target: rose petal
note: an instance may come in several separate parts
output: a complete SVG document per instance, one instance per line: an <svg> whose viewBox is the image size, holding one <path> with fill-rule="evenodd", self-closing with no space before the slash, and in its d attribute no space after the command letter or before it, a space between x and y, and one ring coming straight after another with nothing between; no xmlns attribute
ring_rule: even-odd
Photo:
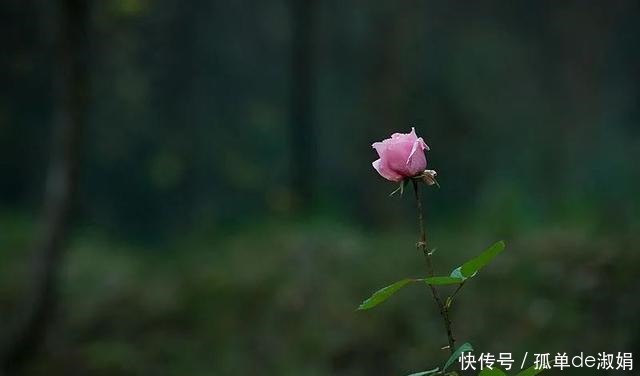
<svg viewBox="0 0 640 376"><path fill-rule="evenodd" d="M414 142L412 151L406 163L408 172L411 175L415 175L420 173L425 170L427 165L425 153L423 151L423 147L418 141Z"/></svg>
<svg viewBox="0 0 640 376"><path fill-rule="evenodd" d="M401 175L388 168L388 166L381 161L383 160L379 159L375 161L372 164L374 168L381 176L388 180L398 182L396 181L400 181L404 178Z"/></svg>
<svg viewBox="0 0 640 376"><path fill-rule="evenodd" d="M420 137L416 140L422 145L422 149L425 150L429 151L430 149L428 145L427 145L423 139L423 138Z"/></svg>
<svg viewBox="0 0 640 376"><path fill-rule="evenodd" d="M407 162L409 156L412 148L412 142L408 141L398 141L398 142L387 146L383 153L382 159L390 169L403 176L407 177L412 175Z"/></svg>

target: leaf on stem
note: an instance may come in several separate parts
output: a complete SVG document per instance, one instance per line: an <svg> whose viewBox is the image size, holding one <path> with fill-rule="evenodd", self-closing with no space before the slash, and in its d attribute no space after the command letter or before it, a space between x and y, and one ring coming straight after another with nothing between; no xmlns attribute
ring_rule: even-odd
<svg viewBox="0 0 640 376"><path fill-rule="evenodd" d="M451 355L442 368L443 372L457 360L463 352L468 352L475 351L470 343L466 342L456 349L456 351Z"/></svg>
<svg viewBox="0 0 640 376"><path fill-rule="evenodd" d="M505 246L504 241L499 241L484 251L478 256L466 262L461 266L453 270L449 277L466 279L475 276L479 270L485 266L504 250Z"/></svg>
<svg viewBox="0 0 640 376"><path fill-rule="evenodd" d="M421 281L423 279L411 279L407 278L396 282L377 291L370 297L363 302L358 308L358 310L366 310L374 307L385 301L401 288L410 283Z"/></svg>

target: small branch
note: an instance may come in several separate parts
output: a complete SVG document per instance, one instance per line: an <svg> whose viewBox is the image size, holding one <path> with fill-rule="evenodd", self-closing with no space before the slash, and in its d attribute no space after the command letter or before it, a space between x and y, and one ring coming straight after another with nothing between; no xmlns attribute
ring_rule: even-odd
<svg viewBox="0 0 640 376"><path fill-rule="evenodd" d="M460 283L454 292L450 297L451 301L455 297L465 284L466 281L462 281L462 283Z"/></svg>
<svg viewBox="0 0 640 376"><path fill-rule="evenodd" d="M418 250L422 251L425 258L428 277L434 277L434 269L431 254L428 250L427 245L426 234L423 215L422 202L420 196L418 182L412 179L417 208L419 239L417 245ZM434 300L438 306L441 315L443 319L447 335L450 353L453 354L455 350L455 339L453 335L451 322L448 309L442 300L436 287L432 285L428 285L431 291ZM458 290L462 287L460 286Z"/></svg>
<svg viewBox="0 0 640 376"><path fill-rule="evenodd" d="M466 281L462 281L464 282L460 283L452 295L448 296L445 302L445 307L448 311L450 309L452 304L455 297L462 288L464 285Z"/></svg>

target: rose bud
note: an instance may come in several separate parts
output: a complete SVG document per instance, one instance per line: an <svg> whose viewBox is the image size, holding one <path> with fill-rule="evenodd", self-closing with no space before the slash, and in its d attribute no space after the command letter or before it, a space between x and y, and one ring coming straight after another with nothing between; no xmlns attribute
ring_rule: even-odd
<svg viewBox="0 0 640 376"><path fill-rule="evenodd" d="M411 132L406 134L396 133L392 134L391 137L380 142L373 143L372 146L377 152L380 158L373 162L372 165L381 176L390 181L398 182L403 180L423 173L427 164L424 150L429 150L429 148L422 138L417 136L413 126Z"/></svg>

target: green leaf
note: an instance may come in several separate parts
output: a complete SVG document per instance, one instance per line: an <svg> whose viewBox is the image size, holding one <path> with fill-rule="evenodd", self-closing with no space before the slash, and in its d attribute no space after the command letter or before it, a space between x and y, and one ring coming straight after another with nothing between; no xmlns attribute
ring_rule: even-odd
<svg viewBox="0 0 640 376"><path fill-rule="evenodd" d="M497 368L490 369L486 368L485 368L477 375L480 376L506 376L507 374L501 370Z"/></svg>
<svg viewBox="0 0 640 376"><path fill-rule="evenodd" d="M477 272L485 266L504 250L505 246L504 241L499 241L484 251L478 256L466 262L461 266L453 270L449 277L466 279L475 276Z"/></svg>
<svg viewBox="0 0 640 376"><path fill-rule="evenodd" d="M418 372L417 373L413 373L407 376L422 376L431 375L436 373L440 370L439 369L438 367L435 368L431 370Z"/></svg>
<svg viewBox="0 0 640 376"><path fill-rule="evenodd" d="M463 352L469 352L473 351L473 348L471 344L467 342L463 344L451 355L442 368L443 372L456 361Z"/></svg>
<svg viewBox="0 0 640 376"><path fill-rule="evenodd" d="M535 365L522 371L517 374L516 376L533 376L537 375L543 371L545 370L543 368L537 369L536 370Z"/></svg>
<svg viewBox="0 0 640 376"><path fill-rule="evenodd" d="M450 277L455 278L466 280L468 278L464 276L463 276L461 272L461 267L458 267L451 272Z"/></svg>
<svg viewBox="0 0 640 376"><path fill-rule="evenodd" d="M434 276L436 277L432 277L426 278L424 279L425 283L432 285L442 285L459 284L463 282L465 280L462 278L457 278L450 276Z"/></svg>
<svg viewBox="0 0 640 376"><path fill-rule="evenodd" d="M421 281L421 279L411 279L407 278L394 283L381 289L377 291L370 297L363 302L358 308L358 310L366 310L374 307L383 302L404 286L410 283Z"/></svg>

